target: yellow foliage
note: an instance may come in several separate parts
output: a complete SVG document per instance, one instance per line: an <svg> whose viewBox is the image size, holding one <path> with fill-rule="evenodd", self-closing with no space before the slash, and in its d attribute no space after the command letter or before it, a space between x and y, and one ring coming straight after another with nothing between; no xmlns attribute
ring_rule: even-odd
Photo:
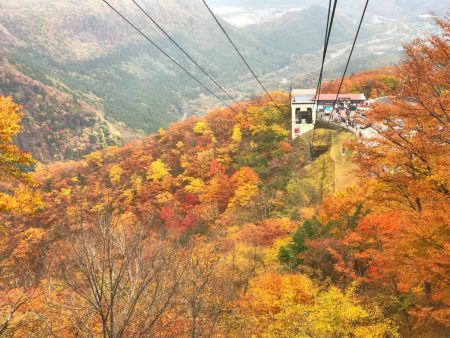
<svg viewBox="0 0 450 338"><path fill-rule="evenodd" d="M27 166L35 162L29 153L24 152L13 144L13 137L21 130L20 123L22 116L21 107L13 102L11 97L0 97L0 212L31 213L43 205L40 199L40 195L33 190L34 186L34 181L29 174L20 169L20 166Z"/></svg>
<svg viewBox="0 0 450 338"><path fill-rule="evenodd" d="M209 125L204 121L199 121L193 128L194 133L201 135L203 135L211 132Z"/></svg>
<svg viewBox="0 0 450 338"><path fill-rule="evenodd" d="M270 127L265 124L255 124L257 125L253 125L250 130L251 130L252 135L257 135L257 134L266 132L269 128Z"/></svg>
<svg viewBox="0 0 450 338"><path fill-rule="evenodd" d="M125 190L123 194L125 198L128 203L131 203L132 199L133 201L134 193L132 189L128 189L126 190Z"/></svg>
<svg viewBox="0 0 450 338"><path fill-rule="evenodd" d="M316 214L316 209L312 207L302 207L299 211L299 215L301 219L305 219L304 220L313 218Z"/></svg>
<svg viewBox="0 0 450 338"><path fill-rule="evenodd" d="M133 188L136 192L139 192L141 190L143 182L143 178L141 176L134 174L133 174L131 178L131 181Z"/></svg>
<svg viewBox="0 0 450 338"><path fill-rule="evenodd" d="M240 241L240 226L231 226L227 228L227 239L233 242L233 250L227 253L224 257L224 264L231 268L235 271L237 280L234 281L240 284L245 284L255 276L267 272L267 269L271 267L267 265L267 261L271 261L270 255L272 254L270 249L267 249L259 247L252 247L245 244ZM275 262L273 263L278 264L276 260L276 254L274 254Z"/></svg>
<svg viewBox="0 0 450 338"><path fill-rule="evenodd" d="M118 183L120 181L123 171L123 170L120 165L114 165L110 168L110 172L109 175L111 183L114 184Z"/></svg>
<svg viewBox="0 0 450 338"><path fill-rule="evenodd" d="M19 185L14 191L13 195L5 194L0 192L0 211L10 211L16 213L24 214L33 213L36 209L43 208L44 204L39 193L30 191L29 188L23 185ZM2 228L0 225L0 229Z"/></svg>
<svg viewBox="0 0 450 338"><path fill-rule="evenodd" d="M24 232L24 236L15 248L13 254L14 258L27 258L31 250L39 244L45 237L45 230L38 228L29 228Z"/></svg>
<svg viewBox="0 0 450 338"><path fill-rule="evenodd" d="M158 142L162 142L164 141L166 136L167 136L167 131L165 129L161 128L160 128L157 133Z"/></svg>
<svg viewBox="0 0 450 338"><path fill-rule="evenodd" d="M243 318L248 331L260 337L304 337L303 328L299 325L304 319L306 315L306 306L313 303L317 290L312 281L307 277L300 275L281 275L270 273L256 278L250 282L250 287L247 295L242 298L238 304L238 307Z"/></svg>
<svg viewBox="0 0 450 338"><path fill-rule="evenodd" d="M194 178L189 177L185 178L189 181L189 184L185 186L185 190L194 194L200 194L203 192L205 184L204 183L200 178Z"/></svg>
<svg viewBox="0 0 450 338"><path fill-rule="evenodd" d="M209 180L205 190L203 192L204 197L202 197L201 195L200 200L204 201L208 201L211 196L209 195L213 195L216 191L217 192L218 185L218 181L216 177L214 177ZM212 194L209 194L209 192L212 192Z"/></svg>
<svg viewBox="0 0 450 338"><path fill-rule="evenodd" d="M181 155L179 159L180 162L180 166L185 169L189 167L189 162L188 162L186 157L185 155Z"/></svg>
<svg viewBox="0 0 450 338"><path fill-rule="evenodd" d="M380 338L388 336L393 337L398 337L397 328L391 321L384 318L381 310L376 306L368 304L362 305L352 289L345 293L335 287L331 287L327 290L320 292L314 284L308 277L301 275L281 275L272 273L260 276L250 282L250 288L248 292L238 303L238 308L243 318L248 331L262 337L362 337Z"/></svg>
<svg viewBox="0 0 450 338"><path fill-rule="evenodd" d="M314 305L310 309L310 314L308 320L308 326L310 331L316 336L330 336L365 338L367 337L380 338L388 336L393 337L399 337L396 326L390 321L384 318L381 310L377 307L362 305L354 294L352 289L345 293L335 287L329 289L318 296Z"/></svg>
<svg viewBox="0 0 450 338"><path fill-rule="evenodd" d="M28 228L24 233L27 240L32 243L37 243L41 241L45 236L45 232L43 229L37 228Z"/></svg>
<svg viewBox="0 0 450 338"><path fill-rule="evenodd" d="M278 108L270 104L262 106L258 106L248 107L246 116L240 116L241 124L245 123L245 124L249 125L250 132L255 135L269 131L271 131L278 136L288 137L289 132L279 124L286 120L287 115L282 112L280 112Z"/></svg>
<svg viewBox="0 0 450 338"><path fill-rule="evenodd" d="M21 118L20 111L21 107L13 102L10 97L0 97L0 143L8 143L12 141L13 136L17 134L21 130L20 124Z"/></svg>
<svg viewBox="0 0 450 338"><path fill-rule="evenodd" d="M85 160L87 161L88 165L92 165L96 167L101 167L103 163L103 156L101 152L95 152L91 154L85 156Z"/></svg>
<svg viewBox="0 0 450 338"><path fill-rule="evenodd" d="M264 250L264 263L268 266L275 266L280 263L279 262L279 254L280 248L286 246L293 241L291 236L288 237L279 239L276 239L273 245Z"/></svg>
<svg viewBox="0 0 450 338"><path fill-rule="evenodd" d="M111 196L103 196L102 200L91 208L91 211L94 212L102 212L105 208L107 206L112 204L113 200Z"/></svg>
<svg viewBox="0 0 450 338"><path fill-rule="evenodd" d="M233 161L231 154L237 151L238 149L236 144L232 144L222 147L216 149L216 160L220 163L226 167L228 167Z"/></svg>
<svg viewBox="0 0 450 338"><path fill-rule="evenodd" d="M154 182L161 181L165 179L170 176L170 170L171 170L161 159L157 159L159 160L153 161L150 165L150 167L147 173L147 179L149 180L153 180Z"/></svg>
<svg viewBox="0 0 450 338"><path fill-rule="evenodd" d="M287 137L290 135L290 131L287 130L278 124L273 124L271 127L272 132L277 136L280 137Z"/></svg>
<svg viewBox="0 0 450 338"><path fill-rule="evenodd" d="M242 134L241 129L239 125L240 124L236 124L233 129L232 137L231 138L233 142L239 144L242 140Z"/></svg>
<svg viewBox="0 0 450 338"><path fill-rule="evenodd" d="M239 206L245 207L251 202L253 198L259 191L258 185L260 182L259 178L255 172L250 168L244 167L234 173L231 180L235 188L234 194L229 203L228 208Z"/></svg>
<svg viewBox="0 0 450 338"><path fill-rule="evenodd" d="M71 188L62 188L60 191L61 195L66 197L70 196L72 192Z"/></svg>

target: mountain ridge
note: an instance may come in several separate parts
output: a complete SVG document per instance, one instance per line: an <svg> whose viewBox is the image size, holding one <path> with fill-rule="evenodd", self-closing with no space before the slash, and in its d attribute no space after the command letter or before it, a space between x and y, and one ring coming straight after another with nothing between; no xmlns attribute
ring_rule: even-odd
<svg viewBox="0 0 450 338"><path fill-rule="evenodd" d="M85 0L52 2L48 1L21 0L7 3L0 10L0 52L23 74L47 86L55 86L58 90L85 102L96 110L104 113L104 118L117 127L122 122L129 128L146 133L153 132L169 123L194 114L201 115L212 106L222 105L213 98L206 95L200 87L151 47L104 4ZM267 88L288 90L289 85L300 87L314 85L320 64L326 9L312 6L299 12L289 13L271 23L238 28L223 22L232 37ZM261 93L261 89L226 40L202 4L185 0L179 1L145 0L143 5L192 56L238 100L248 99ZM379 21L376 17L369 17L362 32L359 47L355 51L350 71L390 65L401 56L400 44L414 36L414 26L402 27L392 20ZM338 77L355 28L350 16L342 12L336 16L336 29L331 36L330 57L327 61L324 77L330 79ZM146 20L145 16L129 3L117 6L177 60L219 94L222 94L197 70Z"/></svg>
<svg viewBox="0 0 450 338"><path fill-rule="evenodd" d="M115 145L121 145L128 139L138 137L137 134L120 125L115 125L104 118L104 113L99 111L85 102L63 92L52 86L48 86L25 75L3 57L0 61L0 83L3 95L11 96L15 102L22 105L24 113L22 124L22 132L17 136L16 141L19 146L32 153L37 160L44 163L74 159L79 159L91 152Z"/></svg>

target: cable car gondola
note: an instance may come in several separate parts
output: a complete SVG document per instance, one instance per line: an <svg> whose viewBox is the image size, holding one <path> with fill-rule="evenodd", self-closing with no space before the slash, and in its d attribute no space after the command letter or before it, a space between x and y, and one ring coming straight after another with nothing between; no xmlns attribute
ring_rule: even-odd
<svg viewBox="0 0 450 338"><path fill-rule="evenodd" d="M316 89L294 89L291 93L291 102L292 124L292 137L293 139L310 131L314 130L315 125L317 117L317 102L315 101Z"/></svg>

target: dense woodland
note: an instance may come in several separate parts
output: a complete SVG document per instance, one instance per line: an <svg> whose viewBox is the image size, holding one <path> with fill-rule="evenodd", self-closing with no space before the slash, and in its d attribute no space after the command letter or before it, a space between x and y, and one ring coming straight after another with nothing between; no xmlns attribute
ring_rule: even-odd
<svg viewBox="0 0 450 338"><path fill-rule="evenodd" d="M4 96L12 96L15 102L22 105L24 113L22 121L23 130L16 138L18 144L23 148L31 152L37 160L46 163L63 160L80 159L91 152L115 145L122 145L122 135L112 124L107 122L98 110L81 100L77 99L75 95L70 95L50 86L45 85L26 76L6 59L0 59L0 94Z"/></svg>
<svg viewBox="0 0 450 338"><path fill-rule="evenodd" d="M79 0L75 1L31 0L4 1L0 9L0 54L4 55L28 77L69 94L103 112L108 121L123 123L131 129L152 133L189 114L204 114L219 103L216 99L204 93L202 87L194 84L188 75L179 74L179 69L155 49L118 16L102 1ZM303 10L299 11L294 1L277 0L273 3L283 11L276 15L266 1L252 1L274 15L270 24L259 21L253 25L238 27L222 22L257 74L264 74L263 82L267 88L282 88L287 92L289 84L314 87L317 83L315 65L320 64L327 11L326 2L315 0L302 0ZM225 87L236 100L252 98L259 93L260 88L223 35L201 1L183 0L142 0L141 5L196 61ZM377 5L370 8L372 13L383 20L366 20L359 41L364 47L355 50L350 68L351 72L391 65L397 62L404 52L398 48L402 42L409 41L422 32L434 31L429 18L423 17L432 8L439 14L447 4L445 0L429 0L425 3L419 0L394 0L378 0ZM333 25L333 36L330 42L330 58L326 68L326 77L331 79L340 76L342 71L341 54L353 40L356 27L354 20L359 14L348 0L337 13ZM220 95L221 91L172 44L135 5L117 1L117 9L125 14L167 52ZM253 13L256 19L263 13L260 8ZM247 16L252 12L238 14ZM292 6L289 12L285 6Z"/></svg>
<svg viewBox="0 0 450 338"><path fill-rule="evenodd" d="M341 89L341 93L364 93L367 98L375 98L394 95L398 87L400 80L394 67L389 67L387 68L370 70L356 73L344 79ZM322 87L323 93L335 93L338 91L340 83L340 79L335 81L325 82Z"/></svg>
<svg viewBox="0 0 450 338"><path fill-rule="evenodd" d="M215 109L203 117L176 123L146 139L86 155L81 161L49 165L29 174L24 171L35 161L13 144L13 137L20 132L21 108L10 98L0 98L0 210L1 214L0 335L8 337L424 337L449 337L450 329L449 136L449 57L450 21L440 19L441 34L411 43L401 64L380 80L393 94L389 103L375 105L367 114L366 122L379 132L374 139L350 139L346 155L357 164L357 184L339 192L334 188L334 163L330 154L336 132L326 131L323 144L314 144L314 156L310 156L309 136L290 142L290 109L287 94L272 92L277 106L265 97L242 103L243 109ZM348 85L360 86L359 79Z"/></svg>

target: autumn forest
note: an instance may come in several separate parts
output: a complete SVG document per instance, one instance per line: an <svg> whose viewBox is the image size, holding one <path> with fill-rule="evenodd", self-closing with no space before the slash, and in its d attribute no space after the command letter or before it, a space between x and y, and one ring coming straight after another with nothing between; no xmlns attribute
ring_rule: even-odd
<svg viewBox="0 0 450 338"><path fill-rule="evenodd" d="M365 110L364 122L377 132L371 139L340 130L315 129L316 141L310 144L312 132L292 140L290 94L277 90L227 108L215 108L202 116L193 116L172 124L147 137L119 137L115 127L84 100L74 100L20 75L13 65L1 60L0 85L10 88L15 94L0 98L0 337L373 337L450 337L450 143L450 22L448 16L435 20L439 32L406 44L403 59L395 66L358 72L346 77L341 92L364 93L367 98L390 97ZM322 93L336 93L339 80L323 82ZM21 135L30 131L34 139L26 152ZM78 119L80 110L89 111Z"/></svg>

